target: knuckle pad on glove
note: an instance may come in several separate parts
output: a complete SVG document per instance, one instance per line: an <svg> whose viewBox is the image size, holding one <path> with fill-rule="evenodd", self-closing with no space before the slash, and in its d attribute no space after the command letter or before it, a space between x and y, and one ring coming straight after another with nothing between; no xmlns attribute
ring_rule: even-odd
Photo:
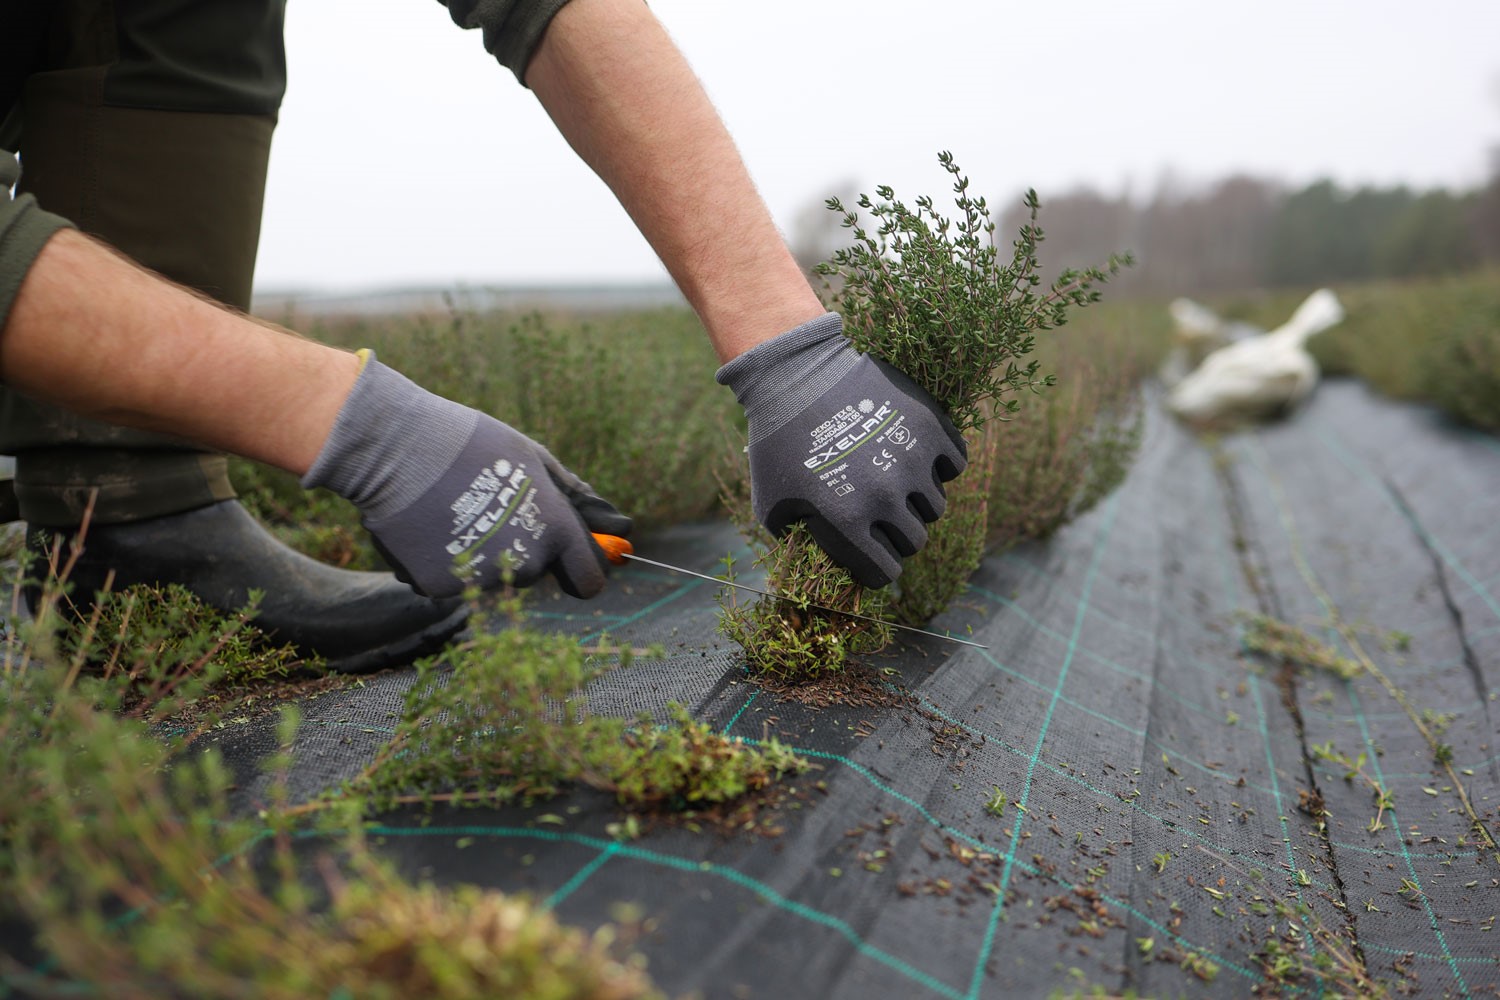
<svg viewBox="0 0 1500 1000"><path fill-rule="evenodd" d="M967 459L965 454L956 456L944 453L937 456L934 462L934 471L938 480L942 482L950 481L958 477L967 468Z"/></svg>
<svg viewBox="0 0 1500 1000"><path fill-rule="evenodd" d="M583 599L591 598L603 590L606 580L600 557L592 551L580 551L579 546L570 546L552 565L552 572L560 587L571 596Z"/></svg>
<svg viewBox="0 0 1500 1000"><path fill-rule="evenodd" d="M628 536L633 527L633 522L630 517L622 513L609 502L597 496L591 495L575 500L573 505L590 531L622 537Z"/></svg>
<svg viewBox="0 0 1500 1000"><path fill-rule="evenodd" d="M817 544L862 587L875 589L888 585L901 574L901 563L889 542L875 536L877 529L873 526L858 540L847 535L821 517L813 517L806 521L809 530Z"/></svg>
<svg viewBox="0 0 1500 1000"><path fill-rule="evenodd" d="M821 520L822 516L814 503L800 497L793 497L780 500L764 511L757 513L757 518L774 537L779 537L784 534L797 522L806 521L810 524L815 520Z"/></svg>
<svg viewBox="0 0 1500 1000"><path fill-rule="evenodd" d="M873 527L872 535L878 540L885 539L890 550L903 559L914 555L924 547L928 537L926 529L920 518L913 514L908 517L877 522Z"/></svg>
<svg viewBox="0 0 1500 1000"><path fill-rule="evenodd" d="M926 523L935 522L941 518L946 508L946 498L941 488L937 488L934 493L924 492L914 492L907 497L907 507L915 517Z"/></svg>

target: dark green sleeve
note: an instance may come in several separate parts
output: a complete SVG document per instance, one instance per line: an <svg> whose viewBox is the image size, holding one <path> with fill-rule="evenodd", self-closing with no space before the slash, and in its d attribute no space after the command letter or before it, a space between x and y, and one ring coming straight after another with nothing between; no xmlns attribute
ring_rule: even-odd
<svg viewBox="0 0 1500 1000"><path fill-rule="evenodd" d="M526 68L550 21L567 0L439 0L446 5L454 22L466 29L481 28L485 48L503 65L510 69L524 87Z"/></svg>
<svg viewBox="0 0 1500 1000"><path fill-rule="evenodd" d="M0 148L0 330L7 322L12 304L31 265L47 240L57 231L70 225L66 220L40 209L31 194L12 200L10 190L19 175L18 163L12 154Z"/></svg>

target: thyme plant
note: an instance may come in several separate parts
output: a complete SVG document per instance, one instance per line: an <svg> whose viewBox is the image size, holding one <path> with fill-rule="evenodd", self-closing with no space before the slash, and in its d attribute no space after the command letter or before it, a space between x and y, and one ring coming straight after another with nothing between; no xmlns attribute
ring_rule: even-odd
<svg viewBox="0 0 1500 1000"><path fill-rule="evenodd" d="M992 415L1014 413L1020 406L1015 394L1053 384L1054 377L1040 373L1040 362L1029 357L1036 345L1036 334L1065 324L1070 309L1100 301L1099 287L1131 261L1128 255L1111 257L1104 268L1068 269L1043 289L1037 252L1045 234L1036 221L1041 207L1034 189L1024 196L1031 220L1021 228L1006 261L994 240L995 226L984 198L968 195L970 182L947 151L937 157L944 170L952 176L956 216L939 215L930 196L917 197L915 211L897 199L889 185L876 187L878 201L862 194L857 204L877 222L873 233L862 226L858 214L829 198L828 209L843 214L843 227L852 231L853 245L836 251L817 271L839 283L834 303L856 348L876 354L909 375L943 405L960 432L983 425Z"/></svg>
<svg viewBox="0 0 1500 1000"><path fill-rule="evenodd" d="M878 651L890 641L891 628L858 619L828 615L819 608L840 608L873 618L883 618L889 598L885 589L871 591L860 587L815 542L800 523L780 539L773 538L751 514L747 480L741 478L736 489L725 488L725 502L731 516L762 553L755 561L767 571L766 589L782 597L742 602L739 591L728 589L720 598L719 631L744 649L751 670L765 677L792 682L807 680L842 669L849 657ZM735 578L732 562L726 566L728 579Z"/></svg>
<svg viewBox="0 0 1500 1000"><path fill-rule="evenodd" d="M584 690L594 680L642 652L605 643L586 649L569 637L515 627L493 630L480 613L473 638L449 651L450 668L436 660L424 662L409 693L395 737L347 791L363 797L372 811L414 802L472 804L538 800L559 793L567 784L583 784L612 793L623 806L636 810L678 810L728 802L768 787L781 775L805 770L807 764L773 739L762 748L720 735L676 705L668 705L668 719L656 720L647 715L633 720L588 714ZM511 614L519 614L518 598L507 602Z"/></svg>
<svg viewBox="0 0 1500 1000"><path fill-rule="evenodd" d="M54 592L48 591L34 623L11 621L0 654L0 927L0 994L202 998L431 997L446 1000L508 996L626 1000L660 996L611 926L591 935L560 925L553 915L526 899L471 887L451 889L409 883L367 849L361 833L358 802L331 804L310 821L287 810L286 776L298 721L295 711L284 713L268 808L256 816L234 815L227 801L234 778L216 753L196 751L193 729L165 729L158 723L206 690L198 681L206 650L227 650L244 637L236 621L218 622L225 636L207 629L150 647L129 629L89 627L58 642ZM168 601L167 616L181 612L181 602ZM163 636L158 624L147 623L145 634ZM141 619L160 619L156 611L142 607Z"/></svg>
<svg viewBox="0 0 1500 1000"><path fill-rule="evenodd" d="M209 606L180 585L139 585L102 595L88 621L76 623L61 635L62 649L90 661L105 678L117 673L141 688L137 695L145 702L160 709L167 708L169 693L176 692L178 707L197 706L201 700L232 686L264 683L322 671L322 660L305 658L290 644L276 642L254 624L257 600L235 614L227 614ZM179 669L174 677L163 668L170 665Z"/></svg>
<svg viewBox="0 0 1500 1000"><path fill-rule="evenodd" d="M970 182L947 151L937 158L952 180L956 214L941 215L931 197L918 197L911 208L888 186L877 186L875 198L862 193L856 205L873 219L872 229L835 197L825 203L839 214L853 241L818 267L853 345L900 368L942 404L957 428L974 442L990 419L1004 419L1019 409L1021 393L1040 391L1055 381L1032 355L1038 334L1064 324L1071 310L1099 301L1099 287L1131 261L1128 256L1112 256L1104 267L1065 271L1044 287L1037 254L1045 233L1036 223L1040 205L1034 190L1025 195L1031 218L1002 255L986 200L969 194ZM805 608L807 603L868 614L880 603L829 562L800 524L766 550L759 560L778 599L747 605L722 603L721 630L743 646L752 667L784 681L812 679L844 665L848 652L873 645L867 622ZM929 544L943 554L938 579L920 583L925 592L913 611L929 616L941 610L967 579L983 550L984 533L958 506L980 501L988 489L964 490L962 477L950 486L954 501L944 519L931 527ZM996 463L981 462L976 479ZM942 540L950 529L959 541Z"/></svg>
<svg viewBox="0 0 1500 1000"><path fill-rule="evenodd" d="M175 591L145 589L107 597L87 619L59 624L64 570L45 585L34 622L9 617L0 646L0 924L0 994L57 995L94 991L113 997L431 997L437 1000L507 996L617 1000L660 997L629 948L633 919L586 936L527 899L472 887L446 888L408 882L365 845L362 821L371 812L412 801L476 802L540 797L573 780L605 788L633 810L692 809L733 801L807 765L777 743L758 748L722 736L674 707L664 725L589 717L578 694L591 678L636 651L580 648L575 640L512 626L454 653L455 674L424 665L393 744L362 778L334 795L293 805L287 784L300 717L284 709L266 799L256 815L237 814L229 803L235 775L196 738L256 695L221 696L229 682L274 697L290 652L265 644L242 615L220 616ZM640 830L633 817L617 826L628 835Z"/></svg>
<svg viewBox="0 0 1500 1000"><path fill-rule="evenodd" d="M989 534L990 493L998 457L998 441L988 428L981 426L965 434L969 463L963 475L947 487L948 508L942 521L929 527L929 543L905 563L897 592L889 604L889 612L895 621L920 627L947 608L979 566Z"/></svg>

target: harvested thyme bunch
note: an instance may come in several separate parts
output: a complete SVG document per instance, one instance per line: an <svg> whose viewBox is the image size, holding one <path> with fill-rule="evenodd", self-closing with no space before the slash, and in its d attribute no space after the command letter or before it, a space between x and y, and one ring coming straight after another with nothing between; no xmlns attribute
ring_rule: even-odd
<svg viewBox="0 0 1500 1000"><path fill-rule="evenodd" d="M928 548L911 559L893 611L909 625L942 612L984 554L988 476L1005 474L1005 455L987 435L984 424L1017 412L1021 390L1039 391L1056 380L1031 357L1038 333L1064 324L1070 310L1100 300L1097 288L1131 262L1128 255L1112 256L1104 267L1065 271L1044 288L1036 252L1045 235L1036 222L1040 202L1028 191L1029 222L1021 227L1007 260L998 252L986 200L968 195L969 181L946 151L938 159L952 177L957 211L952 219L938 213L930 197L917 198L914 210L898 200L890 186L877 186L875 199L861 194L857 206L876 221L872 232L834 197L827 208L840 214L854 241L816 269L827 279L831 307L843 315L843 330L857 349L887 361L931 393L984 460L975 463L949 490L949 511L929 529ZM766 569L768 588L784 597L743 605L721 599L721 631L743 647L751 669L785 683L813 680L844 668L850 655L872 652L889 640L890 630L808 608L807 604L866 613L885 606L885 592L868 593L829 560L802 524L770 544L757 531L747 503L729 503L736 519L765 550L756 562Z"/></svg>
<svg viewBox="0 0 1500 1000"><path fill-rule="evenodd" d="M991 413L1001 418L1018 408L1017 392L1053 384L1053 376L1040 374L1038 361L1026 360L1035 347L1035 334L1064 324L1069 310L1099 301L1098 287L1131 263L1130 255L1111 255L1105 267L1065 271L1044 290L1036 252L1045 235L1036 222L1040 205L1034 190L1025 195L1031 220L1021 228L1008 261L1004 263L994 241L995 226L984 199L968 195L969 182L948 152L941 152L939 162L952 177L957 213L952 219L936 212L931 197L918 197L913 211L887 186L876 187L876 201L862 194L857 204L878 223L872 233L834 197L826 203L830 210L844 213L843 226L853 232L854 244L838 251L817 269L835 289L834 306L844 317L844 330L858 349L875 354L906 373L941 403L961 432L981 425Z"/></svg>

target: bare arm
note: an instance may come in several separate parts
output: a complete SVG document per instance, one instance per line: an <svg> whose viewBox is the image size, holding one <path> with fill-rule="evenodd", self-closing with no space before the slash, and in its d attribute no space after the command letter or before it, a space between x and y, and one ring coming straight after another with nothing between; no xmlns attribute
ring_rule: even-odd
<svg viewBox="0 0 1500 1000"><path fill-rule="evenodd" d="M172 434L277 465L352 501L398 577L434 598L457 595L465 584L529 586L550 571L568 594L588 598L603 588L606 580L590 531L627 534L632 523L531 439L485 414L429 393L389 368L223 309L142 270L86 236L64 229L47 240L27 272L0 333L0 376L17 389L99 419ZM467 573L455 575L454 556L467 555Z"/></svg>
<svg viewBox="0 0 1500 1000"><path fill-rule="evenodd" d="M613 190L704 323L723 362L826 311L784 243L731 138L692 69L642 0L573 0L556 14L526 71L526 81L573 148Z"/></svg>
<svg viewBox="0 0 1500 1000"><path fill-rule="evenodd" d="M360 362L355 355L316 343L231 312L139 268L90 238L66 229L51 237L27 272L0 337L0 378L17 390L101 420L167 433L272 464L301 475L309 468L358 374Z"/></svg>

